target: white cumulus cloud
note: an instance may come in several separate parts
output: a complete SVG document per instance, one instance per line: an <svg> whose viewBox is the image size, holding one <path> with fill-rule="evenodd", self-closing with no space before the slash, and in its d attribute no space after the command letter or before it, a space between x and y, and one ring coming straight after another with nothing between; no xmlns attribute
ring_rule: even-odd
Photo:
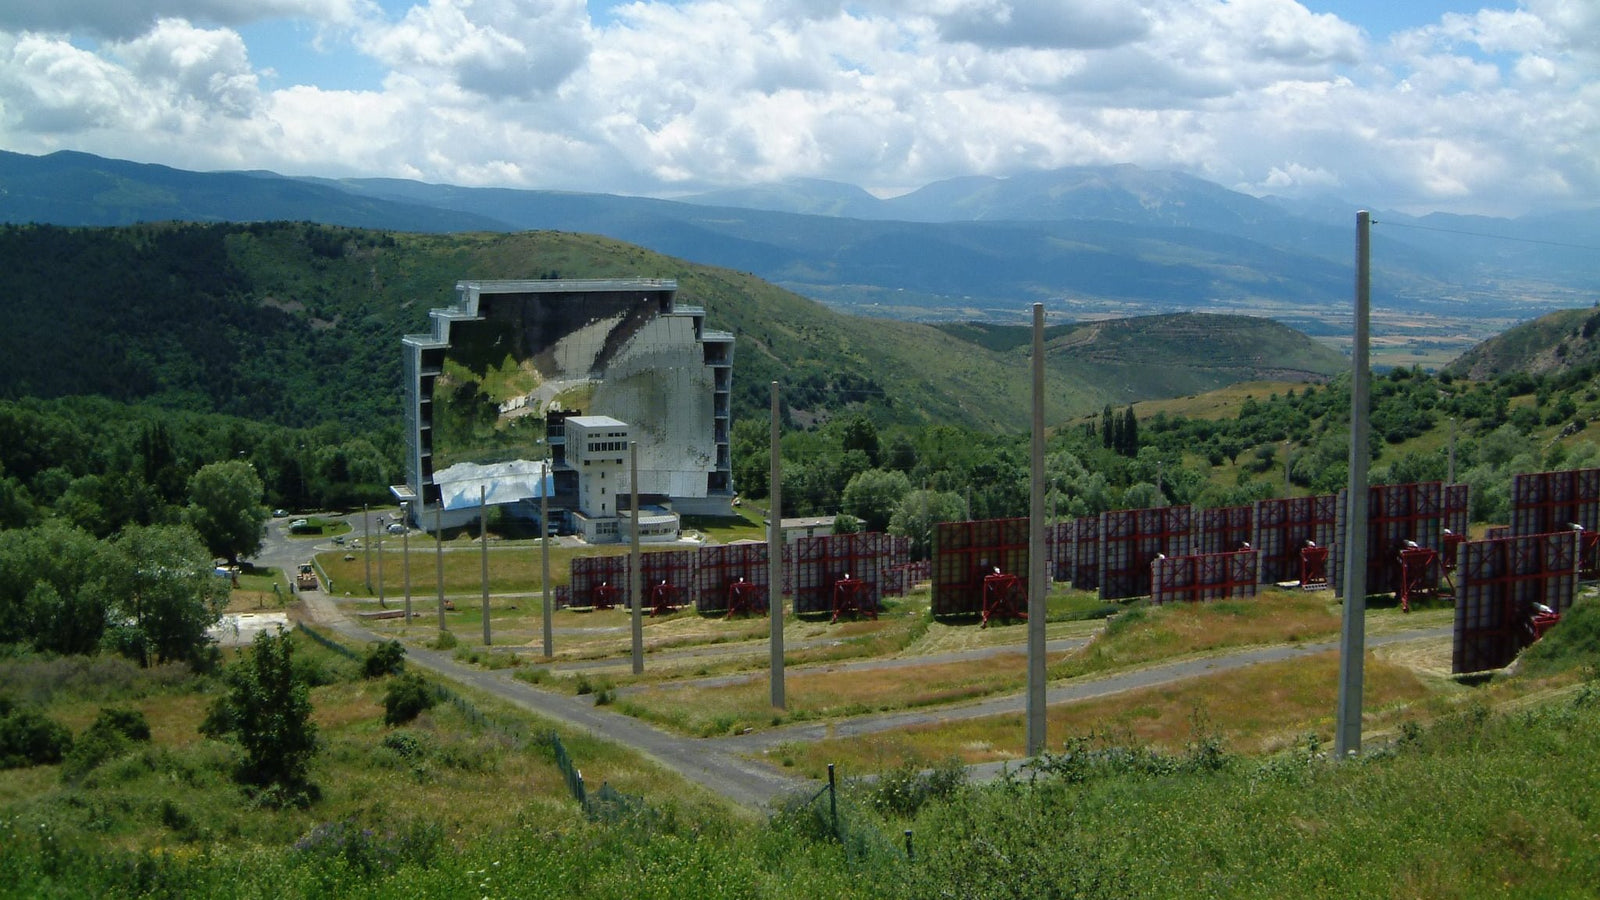
<svg viewBox="0 0 1600 900"><path fill-rule="evenodd" d="M296 0L16 0L0 9L0 147L25 152L73 149L201 168L266 168L295 173L389 175L445 182L661 194L803 176L851 182L883 194L942 178L1086 164L1125 163L1184 171L1261 193L1312 194L1334 191L1379 207L1501 212L1593 202L1600 192L1600 3L1588 0L1500 0L1486 10L1471 2L1425 26L1375 40L1356 22L1288 0L728 0L637 0L613 6L597 21L580 0ZM365 90L337 89L307 76L268 77L264 67L293 63L247 43L268 21L291 22L327 53L359 57Z"/></svg>

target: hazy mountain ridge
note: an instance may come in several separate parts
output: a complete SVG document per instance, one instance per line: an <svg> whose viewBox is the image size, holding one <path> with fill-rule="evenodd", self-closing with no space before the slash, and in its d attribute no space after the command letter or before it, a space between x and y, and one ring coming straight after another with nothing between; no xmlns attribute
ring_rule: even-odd
<svg viewBox="0 0 1600 900"><path fill-rule="evenodd" d="M398 427L400 336L427 330L427 310L452 303L454 282L465 279L642 276L676 278L681 302L707 308L707 326L735 333L735 416L764 411L770 381L782 382L786 407L818 417L859 405L884 421L955 422L1007 431L1027 422L1028 353L1013 346L989 346L922 324L851 317L740 272L689 263L606 238L551 231L442 235L404 234L281 222L248 224L167 224L106 228L0 225L0 289L7 295L11 326L0 332L0 397L86 395L227 413L298 426L337 420L379 432ZM1140 399L1182 394L1294 369L1298 378L1319 379L1344 367L1340 355L1271 320L1244 317L1190 316L1092 325L1112 343L1049 348L1049 411L1053 421Z"/></svg>
<svg viewBox="0 0 1600 900"><path fill-rule="evenodd" d="M1337 203L1303 204L1251 197L1190 176L1129 166L1081 167L1002 178L968 177L936 183L897 198L879 199L853 186L807 179L726 191L681 201L568 192L459 187L402 180L285 178L268 173L196 173L59 152L43 158L0 153L0 220L74 225L163 220L220 221L298 220L431 233L544 229L602 234L684 259L745 271L848 310L870 307L875 315L924 320L985 318L1023 322L1029 303L1047 301L1071 316L1087 318L1196 310L1259 312L1305 327L1349 299L1353 282L1354 208L1336 217ZM1600 211L1510 220L1376 214L1373 257L1375 306L1471 320L1515 320L1586 302L1600 281L1589 247L1600 247Z"/></svg>

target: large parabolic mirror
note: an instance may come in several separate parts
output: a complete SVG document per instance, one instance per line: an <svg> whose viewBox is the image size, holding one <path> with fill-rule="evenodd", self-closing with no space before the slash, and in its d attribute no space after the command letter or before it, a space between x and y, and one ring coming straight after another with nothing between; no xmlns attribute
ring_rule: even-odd
<svg viewBox="0 0 1600 900"><path fill-rule="evenodd" d="M673 281L642 280L462 282L455 307L432 311L433 333L405 338L415 362L412 485L422 497L437 503L440 487L470 474L483 478L484 468L544 459L543 439L553 438L558 477L564 463L559 432L545 434L549 413L613 417L629 424L639 447L639 493L671 501L684 512L721 511L733 496L727 447L732 335L704 330L702 308L676 306Z"/></svg>

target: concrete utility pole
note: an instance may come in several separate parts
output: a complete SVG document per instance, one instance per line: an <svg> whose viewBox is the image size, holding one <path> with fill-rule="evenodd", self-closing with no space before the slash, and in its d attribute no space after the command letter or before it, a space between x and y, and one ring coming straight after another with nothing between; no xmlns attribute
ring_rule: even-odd
<svg viewBox="0 0 1600 900"><path fill-rule="evenodd" d="M771 706L780 709L786 708L785 691L782 578L783 572L783 536L781 522L781 483L779 385L775 380L770 387L771 423L770 427L769 518L769 605Z"/></svg>
<svg viewBox="0 0 1600 900"><path fill-rule="evenodd" d="M1450 426L1447 483L1455 484L1456 476L1456 418L1450 417Z"/></svg>
<svg viewBox="0 0 1600 900"><path fill-rule="evenodd" d="M380 528L377 548L378 566L377 589L377 598L380 608L386 608L385 604L384 581L384 571L383 542L382 538L383 532Z"/></svg>
<svg viewBox="0 0 1600 900"><path fill-rule="evenodd" d="M441 633L447 630L445 615L445 591L444 562L442 550L442 517L443 497L442 492L435 512L436 558L437 592L437 606L438 626Z"/></svg>
<svg viewBox="0 0 1600 900"><path fill-rule="evenodd" d="M1042 302L1033 305L1031 485L1029 536L1029 562L1026 750L1029 756L1036 756L1044 751L1046 744L1046 654L1045 627L1048 584L1046 568L1045 518L1044 427L1044 310Z"/></svg>
<svg viewBox="0 0 1600 900"><path fill-rule="evenodd" d="M363 525L364 529L363 550L365 569L365 580L367 592L371 594L373 590L371 556L371 524L368 506L363 504Z"/></svg>
<svg viewBox="0 0 1600 900"><path fill-rule="evenodd" d="M480 484L480 509L481 585L482 630L484 646L490 646L492 642L490 615L489 564L487 534L486 486Z"/></svg>
<svg viewBox="0 0 1600 900"><path fill-rule="evenodd" d="M409 573L409 515L410 507L408 502L401 502L401 524L405 529L402 534L403 538L403 557L402 561L404 605L404 626L408 627L412 616L411 593L411 585Z"/></svg>
<svg viewBox="0 0 1600 900"><path fill-rule="evenodd" d="M636 676L644 672L644 661L642 631L643 579L639 529L639 507L637 453L637 441L629 441L631 538L630 547L630 582L629 587L632 601L631 620L632 650L632 671Z"/></svg>
<svg viewBox="0 0 1600 900"><path fill-rule="evenodd" d="M552 453L547 434L545 441L545 465L541 481L540 512L540 521L543 534L541 539L542 585L543 600L542 609L543 654L547 658L553 657L552 599L550 581L548 503L548 493L553 481L551 466Z"/></svg>
<svg viewBox="0 0 1600 900"><path fill-rule="evenodd" d="M1370 275L1370 213L1364 210L1357 213L1356 292L1352 358L1351 437L1346 516L1347 520L1339 688L1336 717L1335 752L1340 759L1359 753L1361 748L1364 675L1364 622L1366 590L1368 503L1370 366L1369 361Z"/></svg>

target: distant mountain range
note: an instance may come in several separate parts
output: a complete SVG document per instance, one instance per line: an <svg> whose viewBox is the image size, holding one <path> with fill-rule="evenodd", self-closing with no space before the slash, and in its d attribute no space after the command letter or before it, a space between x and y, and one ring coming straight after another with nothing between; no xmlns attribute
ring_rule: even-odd
<svg viewBox="0 0 1600 900"><path fill-rule="evenodd" d="M601 194L458 187L392 179L307 179L257 172L197 173L61 151L44 157L0 153L0 221L109 226L159 220L224 221L294 220L412 232L556 230L600 234L688 260L745 271L836 307L892 318L1018 322L1034 301L1046 301L1053 313L1077 320L1176 311L1207 311L1267 315L1312 334L1346 330L1353 282L1354 206L1339 221L1337 202L1301 204L1251 197L1190 176L1123 166L1071 168L1004 178L970 177L939 182L900 197L880 199L854 186L802 179L670 201ZM1393 311L1474 321L1526 319L1550 310L1590 304L1600 289L1599 210L1510 220L1436 215L1419 218L1377 211L1374 233L1374 303Z"/></svg>

